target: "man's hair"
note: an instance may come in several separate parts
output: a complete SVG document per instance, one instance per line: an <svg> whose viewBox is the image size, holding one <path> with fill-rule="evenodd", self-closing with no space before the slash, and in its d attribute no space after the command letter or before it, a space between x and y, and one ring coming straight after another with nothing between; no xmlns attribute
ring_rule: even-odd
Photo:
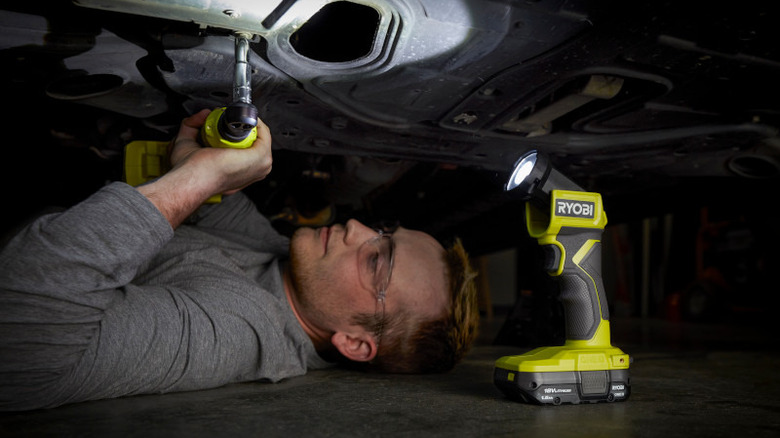
<svg viewBox="0 0 780 438"><path fill-rule="evenodd" d="M441 317L433 320L420 320L415 318L407 311L385 316L385 321L375 321L372 314L355 320L368 328L384 327L384 331L377 356L367 366L368 370L395 373L428 373L449 371L459 362L468 351L477 334L479 317L475 279L476 275L470 264L468 255L459 238L446 250L444 257L447 267L448 287L451 297L448 312Z"/></svg>

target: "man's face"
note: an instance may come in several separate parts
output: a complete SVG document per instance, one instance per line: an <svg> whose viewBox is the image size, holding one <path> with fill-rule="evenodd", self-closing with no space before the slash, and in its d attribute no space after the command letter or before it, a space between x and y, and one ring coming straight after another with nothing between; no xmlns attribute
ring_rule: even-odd
<svg viewBox="0 0 780 438"><path fill-rule="evenodd" d="M377 309L377 292L360 281L359 267L371 261L361 260L360 246L378 236L377 232L355 220L349 220L345 226L337 225L319 229L303 228L296 231L291 242L291 275L299 308L315 324L335 331L350 325L354 316L358 314L373 314ZM446 283L446 267L443 257L445 250L434 238L422 232L400 228L392 234L394 246L394 261L391 279L386 292L385 311L389 315L402 309L421 319L432 319L443 315L449 301Z"/></svg>

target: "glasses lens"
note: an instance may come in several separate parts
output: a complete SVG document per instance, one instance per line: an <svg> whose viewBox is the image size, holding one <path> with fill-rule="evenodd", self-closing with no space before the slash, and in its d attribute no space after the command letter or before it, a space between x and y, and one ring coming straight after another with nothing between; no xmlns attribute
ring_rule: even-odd
<svg viewBox="0 0 780 438"><path fill-rule="evenodd" d="M388 286L392 272L393 256L393 244L389 234L380 234L380 235L364 243L361 247L359 252L360 274L361 283L367 288L377 293L379 301L384 299L384 294Z"/></svg>

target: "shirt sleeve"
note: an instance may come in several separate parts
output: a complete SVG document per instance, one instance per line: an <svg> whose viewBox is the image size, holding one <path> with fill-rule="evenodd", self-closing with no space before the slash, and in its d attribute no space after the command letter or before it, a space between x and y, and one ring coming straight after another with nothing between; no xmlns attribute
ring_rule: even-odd
<svg viewBox="0 0 780 438"><path fill-rule="evenodd" d="M105 187L84 201L64 212L40 217L11 239L0 252L0 410L17 410L56 406L69 399L69 387L64 384L94 344L107 311L123 300L126 290L122 287L131 282L141 266L149 262L172 237L173 232L168 222L150 201L132 187L122 183L115 183Z"/></svg>
<svg viewBox="0 0 780 438"><path fill-rule="evenodd" d="M102 308L100 294L89 292L109 291L119 288L132 280L140 266L156 254L174 234L170 225L152 203L132 187L123 183L114 183L103 188L86 200L64 212L41 217L17 234L0 252L0 291L23 292Z"/></svg>

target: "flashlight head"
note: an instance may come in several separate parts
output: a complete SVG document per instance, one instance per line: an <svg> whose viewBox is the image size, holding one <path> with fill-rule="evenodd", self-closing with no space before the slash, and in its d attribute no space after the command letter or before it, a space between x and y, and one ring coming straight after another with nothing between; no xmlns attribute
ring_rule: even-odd
<svg viewBox="0 0 780 438"><path fill-rule="evenodd" d="M546 156L539 154L537 150L532 150L522 155L516 162L511 175L505 186L505 191L516 190L521 193L530 195L540 182L544 180L549 170L547 163Z"/></svg>
<svg viewBox="0 0 780 438"><path fill-rule="evenodd" d="M505 186L505 191L513 190L518 192L521 197L548 203L551 191L557 189L564 190L583 191L583 189L552 167L549 162L548 156L534 149L522 155L515 163L512 173Z"/></svg>

